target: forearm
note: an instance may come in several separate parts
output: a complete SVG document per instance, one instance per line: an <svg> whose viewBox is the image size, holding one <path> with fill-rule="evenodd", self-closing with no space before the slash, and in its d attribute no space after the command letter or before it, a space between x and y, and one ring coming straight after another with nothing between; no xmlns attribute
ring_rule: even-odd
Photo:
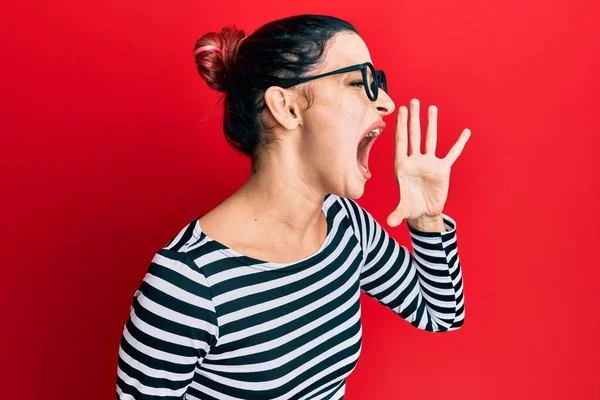
<svg viewBox="0 0 600 400"><path fill-rule="evenodd" d="M442 261L442 251L433 249L441 245L432 243L426 248L420 248L416 244L411 256L410 269L415 270L411 274L412 278L404 285L414 288L411 292L407 292L403 299L408 298L414 299L415 306L409 305L398 310L398 314L419 329L434 332L442 332L454 330L460 328L464 319L462 280L458 260L447 262ZM439 255L431 257L431 253ZM447 271L447 275L442 273ZM435 260L439 262L431 262Z"/></svg>
<svg viewBox="0 0 600 400"><path fill-rule="evenodd" d="M426 305L426 313L430 320L431 326L425 325L425 330L439 331L454 330L460 328L464 322L464 300L462 276L458 253L455 221L446 215L441 215L445 230L441 231L431 229L434 222L430 220L424 222L426 227L421 226L420 230L416 230L413 223L407 225L410 230L413 247L412 260L416 269L416 274L418 278L421 294Z"/></svg>

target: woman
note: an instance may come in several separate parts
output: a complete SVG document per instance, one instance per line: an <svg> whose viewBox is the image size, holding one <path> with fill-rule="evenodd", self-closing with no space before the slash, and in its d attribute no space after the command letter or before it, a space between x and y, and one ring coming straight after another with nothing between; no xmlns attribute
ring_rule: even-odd
<svg viewBox="0 0 600 400"><path fill-rule="evenodd" d="M421 154L417 100L411 102L409 157L406 107L400 107L397 132L395 169L402 200L386 221L394 228L406 218L414 249L414 255L388 235L372 216L353 200L360 197L371 174L368 165L370 148L385 126L382 118L394 112L395 104L388 95L385 75L371 67L369 51L352 24L330 16L302 15L271 22L244 39L244 32L231 28L202 36L194 48L199 72L212 88L225 92L224 130L229 142L252 159L252 174L241 188L213 210L188 224L154 256L148 271L135 295L120 345L116 397L123 399L163 398L214 399L343 399L346 379L355 367L361 350L360 290L373 297L418 329L436 332L455 330L463 326L464 300L454 221L441 212L447 197L450 168L467 141L467 129L443 160L435 157L436 109L430 108L425 154Z"/></svg>

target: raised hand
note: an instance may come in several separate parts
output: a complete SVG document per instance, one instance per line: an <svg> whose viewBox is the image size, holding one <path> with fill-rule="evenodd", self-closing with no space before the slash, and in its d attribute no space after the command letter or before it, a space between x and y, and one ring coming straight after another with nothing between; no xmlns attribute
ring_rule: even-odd
<svg viewBox="0 0 600 400"><path fill-rule="evenodd" d="M440 217L448 195L450 173L451 167L460 155L471 134L470 130L466 128L444 158L440 159L435 156L437 140L437 107L432 105L428 110L428 122L424 154L421 153L421 133L419 115L419 102L416 98L410 101L410 121L408 117L408 111L406 106L400 106L398 113L398 121L395 136L395 157L394 168L400 191L400 201L397 207L387 218L388 225L392 227L399 226L404 218L409 222L421 219L434 219ZM410 136L407 131L407 123L410 123ZM407 153L410 138L410 154Z"/></svg>

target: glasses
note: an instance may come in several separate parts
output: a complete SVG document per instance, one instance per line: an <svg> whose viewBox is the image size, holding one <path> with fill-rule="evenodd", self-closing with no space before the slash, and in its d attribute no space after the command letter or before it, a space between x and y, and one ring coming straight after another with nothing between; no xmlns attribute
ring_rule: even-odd
<svg viewBox="0 0 600 400"><path fill-rule="evenodd" d="M312 80L336 74L340 74L360 70L362 74L363 84L368 98L373 102L377 100L380 88L387 92L387 80L383 70L375 70L374 66L369 62L355 65L336 70L310 77L306 77L294 78L279 86L283 88L287 88ZM266 103L258 111L260 114L266 107Z"/></svg>

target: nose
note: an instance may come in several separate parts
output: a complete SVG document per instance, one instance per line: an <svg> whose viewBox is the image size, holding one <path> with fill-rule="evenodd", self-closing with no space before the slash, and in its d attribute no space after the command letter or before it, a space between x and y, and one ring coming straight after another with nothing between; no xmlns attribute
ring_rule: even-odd
<svg viewBox="0 0 600 400"><path fill-rule="evenodd" d="M378 95L376 102L377 109L381 114L382 116L386 116L392 113L395 109L395 104L389 95L382 89L380 89Z"/></svg>

